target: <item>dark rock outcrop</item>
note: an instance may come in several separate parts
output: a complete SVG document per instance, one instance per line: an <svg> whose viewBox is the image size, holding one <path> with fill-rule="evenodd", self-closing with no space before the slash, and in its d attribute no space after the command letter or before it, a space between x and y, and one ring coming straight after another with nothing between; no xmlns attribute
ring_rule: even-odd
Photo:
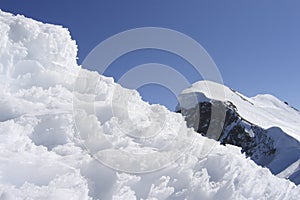
<svg viewBox="0 0 300 200"><path fill-rule="evenodd" d="M235 105L230 102L224 102L213 100L209 102L200 102L192 108L187 109L181 108L176 112L182 113L186 120L189 127L193 127L197 132L205 136L219 140L222 145L230 144L241 147L241 151L246 154L247 157L251 157L256 163L262 166L266 166L272 159L276 151L274 144L274 140L268 135L266 130L249 122L241 117L238 113ZM212 110L213 106L215 110L220 110L225 108L226 112L225 119L216 119L212 118ZM208 133L209 127L214 127L209 130L213 130L212 133ZM213 131L221 130L219 134Z"/></svg>

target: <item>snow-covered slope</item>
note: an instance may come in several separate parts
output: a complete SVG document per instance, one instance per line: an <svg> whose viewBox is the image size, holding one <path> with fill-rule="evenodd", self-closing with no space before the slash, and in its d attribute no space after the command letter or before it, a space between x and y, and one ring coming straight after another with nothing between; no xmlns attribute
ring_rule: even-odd
<svg viewBox="0 0 300 200"><path fill-rule="evenodd" d="M75 42L71 40L68 31L60 27L41 23L19 16L14 16L0 11L0 102L0 199L135 199L297 199L300 194L300 189L291 182L274 176L266 169L259 167L251 160L244 157L236 147L219 145L216 141L203 137L187 127L184 119L180 114L171 112L159 105L149 105L141 100L139 94L135 91L122 88L111 79L86 70L80 70L76 63L77 48ZM139 173L127 173L123 171L135 171ZM153 171L146 173L140 172Z"/></svg>
<svg viewBox="0 0 300 200"><path fill-rule="evenodd" d="M300 128L299 124L300 120L300 114L298 111L270 95L259 95L253 98L249 98L223 85L208 81L201 81L192 85L192 87L183 91L180 97L182 104L178 109L185 115L190 127L194 127L199 133L208 132L204 129L207 125L209 120L212 106L218 107L219 104L226 106L226 116L223 123L224 127L218 138L223 144L233 144L241 147L244 152L254 160L257 164L268 167L274 173L281 177L288 178L299 185L300 173L299 169L300 151ZM194 120L198 117L198 120ZM217 121L221 121L219 118Z"/></svg>

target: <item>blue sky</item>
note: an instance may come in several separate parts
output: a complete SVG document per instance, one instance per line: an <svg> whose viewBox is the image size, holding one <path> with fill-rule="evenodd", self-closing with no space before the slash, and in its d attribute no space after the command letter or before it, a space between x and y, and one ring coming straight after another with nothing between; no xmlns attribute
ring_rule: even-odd
<svg viewBox="0 0 300 200"><path fill-rule="evenodd" d="M206 49L217 65L222 75L225 85L233 88L248 96L253 96L259 93L269 93L273 95L295 107L300 108L300 94L299 90L300 80L300 0L229 0L225 1L209 0L202 1L198 0L185 1L173 0L153 0L145 1L137 0L101 1L91 0L87 1L81 0L53 0L49 1L31 0L24 1L14 0L0 0L0 9L17 14L21 14L45 22L62 25L69 28L73 38L77 41L79 48L79 65L87 55L97 44L111 36L127 29L150 26L170 28L181 32L191 37L197 41ZM113 63L106 75L114 76L116 80L127 70L136 65L151 62L163 63L175 68L189 78L190 82L198 80L188 63L176 56L162 52L147 50L149 51L131 53L121 57ZM175 98L169 91L160 87L148 85L140 89L143 99L164 104L172 109L176 103Z"/></svg>

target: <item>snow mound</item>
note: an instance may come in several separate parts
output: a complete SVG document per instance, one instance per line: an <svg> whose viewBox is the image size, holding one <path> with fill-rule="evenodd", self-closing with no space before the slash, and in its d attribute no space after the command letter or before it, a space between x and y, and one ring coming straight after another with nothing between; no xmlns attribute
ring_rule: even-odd
<svg viewBox="0 0 300 200"><path fill-rule="evenodd" d="M0 35L1 36L0 43L0 69L2 86L9 84L10 89L29 88L27 87L38 86L45 88L50 86L54 86L59 83L65 85L71 84L70 78L66 75L76 71L77 65L76 61L77 51L77 47L75 41L71 40L70 34L67 30L60 27L48 24L44 24L21 16L13 16L10 14L1 12L0 17L0 24L1 28Z"/></svg>
<svg viewBox="0 0 300 200"><path fill-rule="evenodd" d="M220 146L216 141L205 138L186 127L184 119L180 114L172 113L160 105L149 105L143 101L136 91L124 89L111 79L86 70L80 70L76 63L76 45L67 30L58 26L43 24L21 16L15 16L0 11L0 97L1 104L0 113L0 199L297 199L300 195L300 188L289 181L273 176L268 169L260 167L240 153L239 149L232 146ZM157 170L149 173L127 173L123 171L149 170L157 168Z"/></svg>

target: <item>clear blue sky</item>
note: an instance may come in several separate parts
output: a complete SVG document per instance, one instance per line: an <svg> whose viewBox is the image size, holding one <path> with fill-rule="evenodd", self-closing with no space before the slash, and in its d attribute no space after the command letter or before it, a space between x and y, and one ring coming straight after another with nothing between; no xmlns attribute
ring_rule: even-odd
<svg viewBox="0 0 300 200"><path fill-rule="evenodd" d="M209 0L193 0L189 1L175 0L121 0L117 1L113 0L105 1L97 0L53 0L49 1L33 0L22 1L18 0L0 0L0 9L17 14L21 14L45 22L62 25L69 28L73 38L77 41L79 48L79 65L85 57L98 43L115 34L128 29L149 26L165 27L182 32L198 41L209 53L217 65L222 75L225 84L248 96L253 96L259 93L269 93L273 95L295 107L300 108L300 94L299 90L300 80L300 0L229 0L225 1ZM111 65L111 70L106 73L118 79L123 72L138 64L153 62L163 63L179 69L189 77L191 82L196 81L197 77L193 77L193 71L188 69L188 63L175 56L156 51L149 51L147 55L138 52L124 56ZM173 108L175 101L166 90L156 87L147 86L140 90L145 99L154 102L159 102Z"/></svg>

